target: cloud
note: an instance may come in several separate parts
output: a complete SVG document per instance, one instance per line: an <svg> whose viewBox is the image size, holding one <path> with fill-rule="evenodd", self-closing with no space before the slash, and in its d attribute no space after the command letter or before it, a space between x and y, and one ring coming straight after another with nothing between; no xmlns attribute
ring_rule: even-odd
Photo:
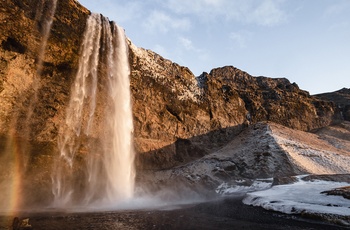
<svg viewBox="0 0 350 230"><path fill-rule="evenodd" d="M331 3L325 10L323 14L323 17L328 21L330 25L328 28L329 31L332 31L338 33L335 31L349 31L350 23L349 17L350 11L350 1L346 0L347 1L339 1L335 3Z"/></svg>
<svg viewBox="0 0 350 230"><path fill-rule="evenodd" d="M164 5L175 12L188 14L189 13L194 13L198 14L202 12L210 12L211 10L215 10L221 8L225 0L190 0L192 1L184 0L166 0L165 2L164 0Z"/></svg>
<svg viewBox="0 0 350 230"><path fill-rule="evenodd" d="M96 13L100 13L103 12L104 16L108 17L112 20L114 20L118 23L129 21L133 19L135 19L135 17L140 17L142 16L143 8L144 7L142 1L130 1L122 2L110 0L102 0L90 1L84 0L86 1L82 1L82 4L87 7L91 10Z"/></svg>
<svg viewBox="0 0 350 230"><path fill-rule="evenodd" d="M350 8L350 2L347 0L345 1L340 1L330 5L331 6L327 7L324 13L324 16L338 16L340 14L347 13L347 15L348 15Z"/></svg>
<svg viewBox="0 0 350 230"><path fill-rule="evenodd" d="M179 37L179 41L182 46L187 50L196 50L193 45L191 40L187 38L183 37Z"/></svg>
<svg viewBox="0 0 350 230"><path fill-rule="evenodd" d="M167 33L169 30L174 29L185 31L189 30L191 26L191 22L186 18L177 18L169 16L169 15L162 11L158 11L154 10L145 21L143 24L144 28L145 28L150 32L158 32Z"/></svg>
<svg viewBox="0 0 350 230"><path fill-rule="evenodd" d="M184 0L164 0L163 6L169 10L177 14L188 15L193 15L202 20L214 19L221 20L236 21L255 24L263 26L274 26L285 22L287 18L287 12L283 8L283 4L286 0L190 0L192 1Z"/></svg>
<svg viewBox="0 0 350 230"><path fill-rule="evenodd" d="M237 32L231 32L229 36L231 40L241 48L245 48L247 47L247 43L251 40L253 34L251 33L253 32L245 31L239 31Z"/></svg>
<svg viewBox="0 0 350 230"><path fill-rule="evenodd" d="M178 41L180 45L179 50L184 50L183 54L184 53L194 53L196 57L200 59L202 61L207 60L209 56L208 52L206 50L198 48L194 46L192 40L191 40L188 38L180 36L179 38L178 36Z"/></svg>
<svg viewBox="0 0 350 230"><path fill-rule="evenodd" d="M261 1L263 2L255 8L253 8L253 13L248 16L247 18L248 22L250 21L259 25L268 26L272 26L277 25L286 21L287 16L285 12L281 10L279 4L277 3L282 1L278 1L266 0L265 1Z"/></svg>

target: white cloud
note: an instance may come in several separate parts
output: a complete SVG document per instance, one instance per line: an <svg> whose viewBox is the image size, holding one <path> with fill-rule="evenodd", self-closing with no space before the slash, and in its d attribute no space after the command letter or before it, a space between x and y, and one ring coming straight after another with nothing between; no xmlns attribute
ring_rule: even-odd
<svg viewBox="0 0 350 230"><path fill-rule="evenodd" d="M185 15L194 15L198 18L205 19L215 19L233 21L238 21L246 23L251 23L264 26L272 26L280 24L286 21L287 17L287 12L282 9L285 0L190 0L192 1L184 0L167 0L162 4L174 13Z"/></svg>
<svg viewBox="0 0 350 230"><path fill-rule="evenodd" d="M259 25L268 26L272 26L277 25L284 22L285 21L287 17L286 13L281 10L278 3L282 1L265 0L259 5L255 8L253 8L253 13L249 15L249 13L247 19L247 20L255 23Z"/></svg>
<svg viewBox="0 0 350 230"><path fill-rule="evenodd" d="M236 44L241 48L245 48L247 47L247 43L251 40L253 34L251 32L247 31L239 31L237 32L231 32L229 36L231 40L233 40L235 44Z"/></svg>
<svg viewBox="0 0 350 230"><path fill-rule="evenodd" d="M153 11L146 20L143 25L149 32L158 32L167 33L169 30L174 29L185 31L189 30L191 26L191 25L190 21L186 18L180 18L170 17L169 15L162 11Z"/></svg>
<svg viewBox="0 0 350 230"><path fill-rule="evenodd" d="M340 31L344 30L345 31L349 31L350 23L349 17L350 11L350 1L346 0L347 1L342 0L344 1L338 1L334 3L331 3L325 10L323 14L323 17L328 21L330 25L327 30L337 33L339 33L335 31Z"/></svg>
<svg viewBox="0 0 350 230"><path fill-rule="evenodd" d="M144 6L143 6L142 2L134 1L127 1L122 3L117 1L111 0L98 0L94 1L84 0L80 0L81 4L82 4L86 7L92 11L96 13L102 13L105 15L104 16L108 17L112 20L114 20L118 23L125 22L131 20L136 18L134 17L141 17L142 15L143 10L142 10Z"/></svg>
<svg viewBox="0 0 350 230"><path fill-rule="evenodd" d="M182 37L180 36L178 39L180 45L179 49L180 51L184 49L184 52L182 53L194 53L196 57L202 61L207 60L209 56L208 52L206 50L199 48L195 47L193 44L192 40L188 39L190 38Z"/></svg>
<svg viewBox="0 0 350 230"><path fill-rule="evenodd" d="M183 37L179 37L180 44L187 50L195 50L195 48L194 48L191 40L187 38Z"/></svg>
<svg viewBox="0 0 350 230"><path fill-rule="evenodd" d="M213 10L216 11L216 9L221 8L221 7L226 0L190 0L192 1L186 0L165 0L163 3L164 6L174 12L181 14L191 14L193 13L198 14L203 13L203 15ZM211 15L206 15L209 16Z"/></svg>
<svg viewBox="0 0 350 230"><path fill-rule="evenodd" d="M325 16L338 16L340 14L345 13L349 13L350 7L350 1L346 0L347 1L340 1L330 5L330 6L326 8L324 15Z"/></svg>

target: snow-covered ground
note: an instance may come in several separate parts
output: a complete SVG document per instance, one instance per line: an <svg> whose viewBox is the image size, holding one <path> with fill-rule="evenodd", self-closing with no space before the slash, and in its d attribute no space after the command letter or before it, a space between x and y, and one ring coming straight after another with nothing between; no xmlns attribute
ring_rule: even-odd
<svg viewBox="0 0 350 230"><path fill-rule="evenodd" d="M230 184L225 182L220 185L215 191L219 194L224 195L240 195L245 194L249 192L264 190L271 188L273 180L273 178L268 178L270 179L257 179L255 180L249 185L246 184L246 180L235 180L236 184Z"/></svg>
<svg viewBox="0 0 350 230"><path fill-rule="evenodd" d="M350 141L343 138L337 138L336 134L331 139L322 135L318 135L289 129L279 125L270 125L271 135L279 146L284 150L291 163L300 170L308 173L317 174L345 174L350 173ZM349 131L343 128L343 132L347 131L347 132L350 137Z"/></svg>
<svg viewBox="0 0 350 230"><path fill-rule="evenodd" d="M247 194L243 201L244 204L256 206L260 206L266 209L280 212L288 214L300 214L304 213L317 214L331 214L346 217L350 217L350 200L346 199L341 196L337 196L327 195L321 192L327 191L341 187L350 186L349 183L318 180L306 181L302 180L303 176L299 176L297 182L289 184L272 186L272 187L266 190L253 192Z"/></svg>
<svg viewBox="0 0 350 230"><path fill-rule="evenodd" d="M349 123L345 122L344 124L327 128L319 131L315 134L290 129L280 125L270 123L262 138L259 138L259 144L266 141L269 145L269 152L272 157L276 149L282 149L290 164L294 168L295 172L302 172L310 174L333 174L333 179L324 180L321 175L318 179L305 178L307 176L298 176L293 179L287 184L273 186L269 181L260 179L256 180L250 185L246 185L222 183L215 191L219 194L228 195L242 193L247 193L243 202L248 205L260 206L266 209L291 214L316 215L323 219L330 218L344 224L350 225L350 200L339 196L326 195L322 192L344 187L350 186L350 181L346 180L342 181L340 176L334 174L350 174L350 140ZM250 154L247 151L244 155L246 162ZM254 168L256 164L252 164L249 168ZM283 163L279 160L278 164ZM325 218L324 215L329 216Z"/></svg>
<svg viewBox="0 0 350 230"><path fill-rule="evenodd" d="M149 181L150 190L161 190L165 188L181 192L185 190L179 197L189 197L188 193L201 195L215 193L222 195L247 195L244 201L247 204L259 206L267 209L294 214L338 215L337 221L345 221L350 224L350 200L346 199L341 196L329 196L320 192L350 185L350 122L345 122L336 126L328 127L315 133L306 132L295 130L271 122L252 125L220 149L192 162L167 170L162 170L158 172L144 173L142 181ZM300 176L293 178L294 175L313 175L306 177ZM319 173L323 176L313 176Z"/></svg>

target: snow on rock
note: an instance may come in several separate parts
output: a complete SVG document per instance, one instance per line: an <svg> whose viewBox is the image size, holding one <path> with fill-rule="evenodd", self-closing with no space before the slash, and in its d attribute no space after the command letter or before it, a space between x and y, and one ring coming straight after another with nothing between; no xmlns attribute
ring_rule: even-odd
<svg viewBox="0 0 350 230"><path fill-rule="evenodd" d="M199 102L199 98L202 98L203 90L198 86L198 82L196 78L188 68L179 66L179 65L169 60L162 57L156 53L150 50L143 49L136 46L128 39L129 46L131 50L138 58L138 63L137 63L140 67L142 72L155 80L162 85L169 87L174 94L177 95L177 98L182 101L187 100L191 100L195 102Z"/></svg>
<svg viewBox="0 0 350 230"><path fill-rule="evenodd" d="M350 214L350 200L339 196L329 196L323 193L324 191L346 186L350 186L350 183L340 182L336 182L320 180L316 180L306 181L301 179L305 176L299 176L297 182L289 184L274 186L267 190L248 193L243 201L244 204L263 207L263 208L288 214L329 214L347 218Z"/></svg>
<svg viewBox="0 0 350 230"><path fill-rule="evenodd" d="M154 191L165 188L175 188L172 190L186 190L185 197L189 190L199 194L220 195L240 195L249 193L245 200L247 204L271 207L275 210L290 213L302 212L304 206L312 207L314 210L332 207L331 213L340 213L339 209L350 213L350 204L345 207L338 206L338 199L343 197L331 197L320 205L316 203L315 205L305 204L309 197L304 198L303 193L313 192L317 195L309 195L322 200L326 195L319 192L346 186L350 183L350 179L341 174L350 174L349 164L350 160L350 150L337 148L316 134L293 130L277 124L261 122L250 126L236 137L229 143L201 158L174 168L153 172L149 174L143 173L144 178L147 177L148 185ZM290 176L316 173L321 174L329 173L333 175L318 177L307 176L303 181ZM299 211L294 207L298 200L289 200L288 195L301 199ZM261 194L267 194L270 201L263 198ZM284 206L284 197L290 206ZM275 185L279 182L288 183L284 185ZM342 146L347 146L345 139ZM257 193L250 192L264 190ZM297 180L297 184L291 184ZM283 178L293 178L288 180Z"/></svg>
<svg viewBox="0 0 350 230"><path fill-rule="evenodd" d="M342 148L339 148L339 144L335 145L315 134L292 130L279 125L273 124L275 125L270 125L272 135L276 142L285 152L293 165L303 171L314 174L342 174L350 173L350 149L347 147L350 146L350 140L341 139Z"/></svg>
<svg viewBox="0 0 350 230"><path fill-rule="evenodd" d="M272 178L268 179L257 179L255 180L249 185L246 180L238 180L234 181L236 182L235 184L229 183L223 183L220 185L218 187L215 191L219 194L224 195L239 195L244 194L250 192L264 190L271 188L273 180Z"/></svg>

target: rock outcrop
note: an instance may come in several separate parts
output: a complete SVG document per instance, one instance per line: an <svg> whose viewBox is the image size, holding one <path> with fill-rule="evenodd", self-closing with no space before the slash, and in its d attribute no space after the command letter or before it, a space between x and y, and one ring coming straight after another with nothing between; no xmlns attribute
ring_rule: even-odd
<svg viewBox="0 0 350 230"><path fill-rule="evenodd" d="M79 55L79 48L81 43L87 16L90 12L75 1L58 1L50 35L47 43L43 60L38 60L43 38L43 28L51 2L31 0L17 1L6 0L0 2L0 18L2 22L0 26L1 33L0 38L0 95L1 99L0 116L0 134L6 134L11 128L15 128L15 132L20 135L24 132L27 116L30 110L34 111L29 123L30 132L29 139L37 141L52 141L56 139L58 127L64 113L64 107L68 101L71 87L77 67ZM34 94L36 94L37 101L33 102ZM42 68L37 65L42 61ZM41 68L40 75L36 72Z"/></svg>
<svg viewBox="0 0 350 230"><path fill-rule="evenodd" d="M343 88L339 90L334 92L320 94L314 95L317 97L323 100L330 101L334 103L339 110L343 119L349 121L350 121L350 89L348 88Z"/></svg>
<svg viewBox="0 0 350 230"><path fill-rule="evenodd" d="M136 140L141 137L143 142L151 143L155 142L154 150L149 146L138 143L144 149L139 149L141 161L141 165L153 168L160 165L164 168L187 162L188 151L195 155L204 155L216 147L221 146L242 130L248 125L261 121L271 121L298 130L308 131L329 125L334 121L341 118L333 103L310 96L308 92L300 89L296 83L291 83L285 78L254 77L232 66L214 69L209 73L204 73L200 76L195 78L188 70L160 57L155 53L138 48L132 47L134 56L132 60L133 66L132 79L134 83L138 84L142 81L150 81L148 89L143 85L139 85L133 90L134 100L134 112L136 128L135 133ZM186 150L178 148L178 142L183 142L183 139L187 139ZM149 102L139 104L139 98L144 101L148 98ZM161 129L161 135L149 138L158 134ZM142 63L139 67L137 63ZM210 142L210 146L205 144Z"/></svg>

